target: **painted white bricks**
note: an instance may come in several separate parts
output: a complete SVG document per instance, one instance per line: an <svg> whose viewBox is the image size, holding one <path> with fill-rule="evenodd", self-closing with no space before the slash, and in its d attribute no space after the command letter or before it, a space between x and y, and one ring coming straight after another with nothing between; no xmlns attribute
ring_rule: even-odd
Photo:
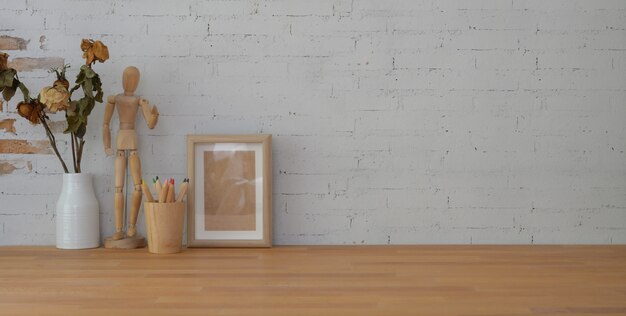
<svg viewBox="0 0 626 316"><path fill-rule="evenodd" d="M137 65L143 73L139 93L158 106L162 115L155 131L139 123L143 177L186 177L185 134L266 133L274 134L274 242L278 244L529 243L626 243L626 2L619 0L484 0L476 1L454 0L186 0L182 1L64 0L0 1L0 34L28 40L26 51L7 51L13 57L61 57L73 65L81 64L79 42L84 36L102 40L109 45L111 60L97 66L108 94L121 92L121 72L128 65ZM54 156L2 153L0 161L16 167L12 172L0 175L0 245L54 244L54 207L60 188L60 169ZM100 135L103 107L97 107L90 121L84 168L95 175L94 183L100 204L103 235L110 235L113 229L112 159L103 155ZM0 140L45 140L44 132L17 117L13 103L3 104L0 120L17 118L14 134L0 129ZM52 78L43 68L20 74L33 87L47 86Z"/></svg>

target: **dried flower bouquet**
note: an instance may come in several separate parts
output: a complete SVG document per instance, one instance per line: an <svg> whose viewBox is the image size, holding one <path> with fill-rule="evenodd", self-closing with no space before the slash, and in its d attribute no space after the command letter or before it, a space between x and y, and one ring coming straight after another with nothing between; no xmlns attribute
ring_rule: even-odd
<svg viewBox="0 0 626 316"><path fill-rule="evenodd" d="M83 39L80 46L86 63L81 66L74 85L70 90L70 84L66 77L68 65L50 70L56 75L56 81L50 86L42 88L36 98L31 97L29 90L19 78L16 70L8 67L8 54L0 52L0 91L4 100L9 101L19 88L23 96L23 100L17 104L17 113L35 125L42 123L51 146L66 173L70 172L58 149L56 139L50 128L50 115L61 111L65 112L67 127L63 133L70 135L73 170L77 173L81 173L81 161L85 142L84 138L89 115L92 111L96 102L102 103L103 97L102 85L99 75L91 68L96 61L103 62L109 58L108 48L102 42L89 39ZM72 94L79 89L83 90L83 96L76 100L72 100Z"/></svg>

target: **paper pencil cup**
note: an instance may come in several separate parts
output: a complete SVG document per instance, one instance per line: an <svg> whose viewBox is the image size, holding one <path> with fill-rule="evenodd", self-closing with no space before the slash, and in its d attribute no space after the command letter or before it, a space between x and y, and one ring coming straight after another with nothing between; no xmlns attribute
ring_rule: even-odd
<svg viewBox="0 0 626 316"><path fill-rule="evenodd" d="M182 238L185 213L185 202L163 203L158 203L144 202L144 208L146 228L148 243L148 249L150 253L161 254L169 254L181 252L182 242Z"/></svg>

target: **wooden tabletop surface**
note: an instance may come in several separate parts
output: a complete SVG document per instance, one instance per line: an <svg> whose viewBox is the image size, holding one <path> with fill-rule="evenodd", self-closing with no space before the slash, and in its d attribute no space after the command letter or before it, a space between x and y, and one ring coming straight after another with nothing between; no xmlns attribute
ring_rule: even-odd
<svg viewBox="0 0 626 316"><path fill-rule="evenodd" d="M176 255L156 255L147 253L147 249L127 250L96 249L90 250L60 250L50 247L0 247L0 315L312 315L596 315L626 315L626 246L315 246L311 247L276 247L269 249L188 249Z"/></svg>

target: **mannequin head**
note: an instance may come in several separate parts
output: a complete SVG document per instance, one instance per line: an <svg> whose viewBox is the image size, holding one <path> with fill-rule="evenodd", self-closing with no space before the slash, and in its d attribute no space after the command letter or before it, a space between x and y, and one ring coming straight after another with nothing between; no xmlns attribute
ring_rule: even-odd
<svg viewBox="0 0 626 316"><path fill-rule="evenodd" d="M130 66L124 69L123 76L123 87L125 95L133 95L137 88L139 81L140 77L140 73L138 69L134 66Z"/></svg>

